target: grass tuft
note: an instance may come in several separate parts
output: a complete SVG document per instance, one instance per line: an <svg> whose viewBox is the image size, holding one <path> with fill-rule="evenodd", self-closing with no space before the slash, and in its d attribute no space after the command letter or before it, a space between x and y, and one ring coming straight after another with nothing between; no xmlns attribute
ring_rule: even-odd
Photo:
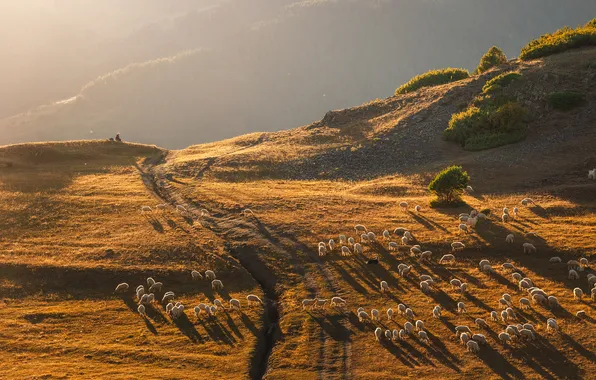
<svg viewBox="0 0 596 380"><path fill-rule="evenodd" d="M430 87L449 83L465 79L469 77L469 73L466 69L446 68L447 69L433 70L417 76L398 88L395 92L396 95L409 93L424 87Z"/></svg>

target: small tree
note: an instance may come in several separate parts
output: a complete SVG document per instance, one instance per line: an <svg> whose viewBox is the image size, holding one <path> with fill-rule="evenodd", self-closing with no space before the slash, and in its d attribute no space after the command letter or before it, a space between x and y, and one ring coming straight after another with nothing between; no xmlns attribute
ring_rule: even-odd
<svg viewBox="0 0 596 380"><path fill-rule="evenodd" d="M483 55L480 61L478 66L474 72L474 74L481 74L485 72L494 67L507 62L507 58L503 51L499 48L493 45L488 51L488 52Z"/></svg>
<svg viewBox="0 0 596 380"><path fill-rule="evenodd" d="M428 187L429 191L438 197L435 201L431 202L431 206L436 205L440 205L457 204L461 202L460 195L467 186L470 178L467 172L463 171L462 166L451 166L441 171L430 183Z"/></svg>

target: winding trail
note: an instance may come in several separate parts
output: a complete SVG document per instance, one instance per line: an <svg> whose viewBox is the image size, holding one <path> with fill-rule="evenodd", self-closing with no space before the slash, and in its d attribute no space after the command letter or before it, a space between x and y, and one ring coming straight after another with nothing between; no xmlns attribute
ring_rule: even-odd
<svg viewBox="0 0 596 380"><path fill-rule="evenodd" d="M219 207L216 203L205 200L199 204L183 194L191 188L184 182L173 179L172 173L166 173L167 152L146 160L138 168L145 184L155 196L172 205L183 204L192 219L222 238L226 243L226 251L237 259L263 289L265 306L263 317L263 330L258 340L251 363L250 376L254 379L260 379L267 373L269 358L277 342L283 336L278 321L283 312L283 306L279 301L283 285L277 278L277 273L261 258L272 254L287 258L293 272L303 277L306 282L306 287L313 296L318 296L325 290L333 295L342 296L342 290L334 269L327 263L319 258L318 253L298 241L292 236L265 225L256 217L246 218L236 212L232 213ZM350 324L347 314L340 314L334 322L335 331L332 337L321 327L319 333L319 355L317 369L319 378L337 377L339 371L342 378L352 378L351 369L351 335ZM307 253L309 260L306 264L315 263L316 273L325 281L322 286L312 279L305 267L305 263L296 256L296 249ZM195 179L200 181L204 175L215 163L217 158L209 158ZM210 216L201 216L201 209L208 209ZM239 150L248 149L244 147Z"/></svg>

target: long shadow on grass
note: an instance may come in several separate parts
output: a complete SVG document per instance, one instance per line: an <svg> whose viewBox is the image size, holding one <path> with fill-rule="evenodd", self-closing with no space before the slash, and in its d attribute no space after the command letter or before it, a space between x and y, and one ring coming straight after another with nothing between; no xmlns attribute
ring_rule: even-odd
<svg viewBox="0 0 596 380"><path fill-rule="evenodd" d="M494 373L503 379L524 379L525 377L521 371L515 367L510 363L497 351L490 346L486 345L481 347L480 351L477 355Z"/></svg>
<svg viewBox="0 0 596 380"><path fill-rule="evenodd" d="M174 324L178 327L178 329L194 343L203 343L204 341L187 316L183 313L182 315L177 318L173 320Z"/></svg>

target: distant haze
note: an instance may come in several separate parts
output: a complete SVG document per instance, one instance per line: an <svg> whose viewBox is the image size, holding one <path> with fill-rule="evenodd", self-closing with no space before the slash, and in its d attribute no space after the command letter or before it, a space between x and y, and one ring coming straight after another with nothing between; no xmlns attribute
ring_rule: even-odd
<svg viewBox="0 0 596 380"><path fill-rule="evenodd" d="M293 0L22 0L0 2L0 144L31 141L111 137L120 131L124 139L175 148L216 140L254 131L270 131L297 127L321 118L328 110L353 106L378 97L389 97L397 87L415 75L431 69L451 66L473 69L484 52L493 45L503 48L509 57L515 57L529 40L566 25L575 26L596 17L596 1L592 0L326 0L297 1Z"/></svg>

